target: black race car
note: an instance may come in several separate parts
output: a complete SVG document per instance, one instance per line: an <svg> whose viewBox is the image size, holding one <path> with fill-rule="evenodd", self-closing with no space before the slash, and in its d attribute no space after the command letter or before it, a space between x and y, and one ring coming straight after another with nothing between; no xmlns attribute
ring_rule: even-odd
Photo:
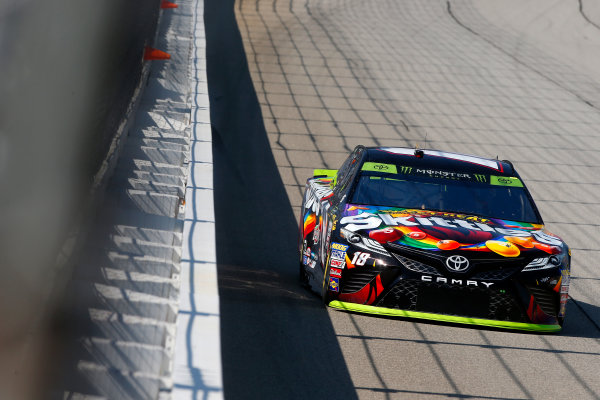
<svg viewBox="0 0 600 400"><path fill-rule="evenodd" d="M338 170L315 170L314 177L308 179L300 216L300 281L322 296L324 302L331 307L358 312L425 319L513 329L551 332L560 330L564 320L570 272L570 249L560 238L545 230L542 219L526 187L510 162L440 151L405 148L367 148L358 145Z"/></svg>

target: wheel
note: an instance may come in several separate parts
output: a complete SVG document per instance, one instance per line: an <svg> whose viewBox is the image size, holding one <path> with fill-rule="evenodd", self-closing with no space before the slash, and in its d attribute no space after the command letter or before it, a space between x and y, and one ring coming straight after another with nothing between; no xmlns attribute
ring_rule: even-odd
<svg viewBox="0 0 600 400"><path fill-rule="evenodd" d="M302 261L300 261L299 264L299 280L300 284L304 287L309 287L309 278L305 271Z"/></svg>
<svg viewBox="0 0 600 400"><path fill-rule="evenodd" d="M332 297L328 289L329 288L330 268L328 265L325 265L324 268L323 282L321 295L323 303L327 306L332 299ZM328 258L328 254L325 260L325 264L327 264Z"/></svg>

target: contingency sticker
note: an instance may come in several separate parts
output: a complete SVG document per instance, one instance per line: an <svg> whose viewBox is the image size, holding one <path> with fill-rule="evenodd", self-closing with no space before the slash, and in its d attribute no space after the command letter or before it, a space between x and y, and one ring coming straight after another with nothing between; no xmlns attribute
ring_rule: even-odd
<svg viewBox="0 0 600 400"><path fill-rule="evenodd" d="M370 162L365 162L363 165L362 170L365 171L383 172L396 174L397 173L397 169L395 165L391 164L380 163Z"/></svg>
<svg viewBox="0 0 600 400"><path fill-rule="evenodd" d="M334 277L341 277L342 273L342 269L332 268L330 270L330 275Z"/></svg>
<svg viewBox="0 0 600 400"><path fill-rule="evenodd" d="M332 250L331 255L331 259L338 260L345 260L346 252L344 252L337 250Z"/></svg>
<svg viewBox="0 0 600 400"><path fill-rule="evenodd" d="M331 244L331 260L336 260L343 261L345 260L346 252L349 246L334 242L334 243Z"/></svg>
<svg viewBox="0 0 600 400"><path fill-rule="evenodd" d="M335 292L339 292L339 278L334 277L330 277L329 284L329 289Z"/></svg>
<svg viewBox="0 0 600 400"><path fill-rule="evenodd" d="M523 185L519 178L514 177L496 176L491 175L490 178L490 184L493 185L502 186L519 187L523 187Z"/></svg>
<svg viewBox="0 0 600 400"><path fill-rule="evenodd" d="M348 248L350 246L334 242L331 245L331 249L334 250L339 250L345 252Z"/></svg>

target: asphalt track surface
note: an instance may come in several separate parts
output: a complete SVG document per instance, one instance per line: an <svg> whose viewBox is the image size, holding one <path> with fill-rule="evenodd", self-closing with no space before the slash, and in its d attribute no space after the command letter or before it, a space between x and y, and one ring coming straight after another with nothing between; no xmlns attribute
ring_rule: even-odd
<svg viewBox="0 0 600 400"><path fill-rule="evenodd" d="M394 398L587 399L600 397L600 273L595 262L599 256L600 212L600 84L574 71L569 60L545 53L518 35L483 17L470 1L320 0L214 0L206 2L207 55L215 172L215 202L224 388L226 398L331 398L390 399ZM304 183L314 168L336 168L356 144L413 146L417 141L421 146L512 160L529 186L549 229L563 237L573 249L572 276L566 326L559 335L545 335L502 331L353 314L323 308L319 299L297 286L297 220ZM581 23L593 17L583 13Z"/></svg>

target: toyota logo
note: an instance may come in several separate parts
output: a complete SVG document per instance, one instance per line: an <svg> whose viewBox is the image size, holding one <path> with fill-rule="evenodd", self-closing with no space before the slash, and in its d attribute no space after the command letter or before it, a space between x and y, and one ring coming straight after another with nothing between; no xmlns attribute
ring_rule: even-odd
<svg viewBox="0 0 600 400"><path fill-rule="evenodd" d="M448 257L446 261L447 268L451 271L456 272L462 272L468 269L469 265L469 263L468 259L463 256L459 255L453 255L449 257Z"/></svg>

